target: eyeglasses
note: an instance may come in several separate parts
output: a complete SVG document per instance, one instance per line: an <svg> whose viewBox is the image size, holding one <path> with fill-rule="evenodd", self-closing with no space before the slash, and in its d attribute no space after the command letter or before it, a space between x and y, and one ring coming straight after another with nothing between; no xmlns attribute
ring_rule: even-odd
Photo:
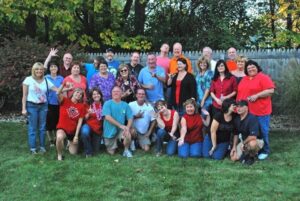
<svg viewBox="0 0 300 201"><path fill-rule="evenodd" d="M121 73L129 71L126 69L122 70L120 70Z"/></svg>

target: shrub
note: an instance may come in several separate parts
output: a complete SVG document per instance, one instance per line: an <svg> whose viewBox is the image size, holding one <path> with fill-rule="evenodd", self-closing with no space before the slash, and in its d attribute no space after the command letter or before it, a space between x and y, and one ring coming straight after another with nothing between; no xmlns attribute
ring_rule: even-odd
<svg viewBox="0 0 300 201"><path fill-rule="evenodd" d="M284 72L286 72L283 76L283 80L281 80L278 84L278 94L275 96L278 96L280 105L279 110L284 114L286 114L294 116L299 118L300 116L300 106L299 102L300 98L300 64L296 59L292 59L287 66L287 70Z"/></svg>
<svg viewBox="0 0 300 201"><path fill-rule="evenodd" d="M27 37L23 38L12 36L12 37L4 39L0 41L0 94L1 98L6 97L7 101L11 105L16 109L20 108L21 103L22 91L22 83L26 76L29 76L31 73L31 68L34 63L39 61L43 63L47 56L49 52L50 48L45 44L38 42L38 40ZM79 48L77 44L69 46L64 46L58 45L59 53L62 59L62 54L66 51L72 52L72 54L77 55L83 55L83 50Z"/></svg>

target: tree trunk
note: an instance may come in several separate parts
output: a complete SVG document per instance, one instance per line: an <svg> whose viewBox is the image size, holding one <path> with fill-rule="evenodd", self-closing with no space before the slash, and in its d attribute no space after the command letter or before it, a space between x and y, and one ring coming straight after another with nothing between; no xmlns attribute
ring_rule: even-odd
<svg viewBox="0 0 300 201"><path fill-rule="evenodd" d="M148 0L135 0L135 28L134 35L143 35L144 33L144 28L146 17L146 13L145 13Z"/></svg>
<svg viewBox="0 0 300 201"><path fill-rule="evenodd" d="M277 36L276 34L275 23L275 0L269 0L270 11L271 15L271 30L273 38L273 40L276 40ZM275 48L277 48L276 42L275 44Z"/></svg>
<svg viewBox="0 0 300 201"><path fill-rule="evenodd" d="M45 31L45 35L44 40L47 44L49 41L49 32L50 28L48 27L50 27L49 18L48 16L45 16L44 21Z"/></svg>
<svg viewBox="0 0 300 201"><path fill-rule="evenodd" d="M35 14L29 13L25 20L25 26L26 34L33 38L36 37L37 23L37 16Z"/></svg>

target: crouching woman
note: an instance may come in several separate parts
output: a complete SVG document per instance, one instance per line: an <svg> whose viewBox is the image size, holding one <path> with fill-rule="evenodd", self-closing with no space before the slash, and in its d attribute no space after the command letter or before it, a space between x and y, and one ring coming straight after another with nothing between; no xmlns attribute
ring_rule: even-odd
<svg viewBox="0 0 300 201"><path fill-rule="evenodd" d="M201 115L201 114L198 113L196 100L192 98L187 100L186 100L183 105L184 107L186 112L181 119L180 125L181 125L180 133L180 137L178 140L178 156L182 158L193 157L201 157L202 155L203 137L202 132L203 128L203 124L206 126L208 126L210 122L210 118L209 114L206 110L202 110L203 115L207 117L204 120Z"/></svg>
<svg viewBox="0 0 300 201"><path fill-rule="evenodd" d="M80 130L85 114L85 106L82 102L84 94L83 90L80 88L75 88L72 93L70 99L63 96L62 92L64 89L64 87L67 87L66 91L72 87L65 84L63 84L58 91L58 97L60 104L60 112L59 121L57 125L57 138L56 142L57 154L57 160L63 160L62 152L64 147L64 139L66 138L68 139L69 149L70 154L77 154L78 148L78 138Z"/></svg>

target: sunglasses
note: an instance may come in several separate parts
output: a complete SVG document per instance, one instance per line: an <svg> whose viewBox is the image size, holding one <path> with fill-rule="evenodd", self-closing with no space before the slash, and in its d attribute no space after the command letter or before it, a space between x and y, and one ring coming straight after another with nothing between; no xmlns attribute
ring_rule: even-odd
<svg viewBox="0 0 300 201"><path fill-rule="evenodd" d="M124 70L120 70L120 72L127 72L129 70L125 69Z"/></svg>

